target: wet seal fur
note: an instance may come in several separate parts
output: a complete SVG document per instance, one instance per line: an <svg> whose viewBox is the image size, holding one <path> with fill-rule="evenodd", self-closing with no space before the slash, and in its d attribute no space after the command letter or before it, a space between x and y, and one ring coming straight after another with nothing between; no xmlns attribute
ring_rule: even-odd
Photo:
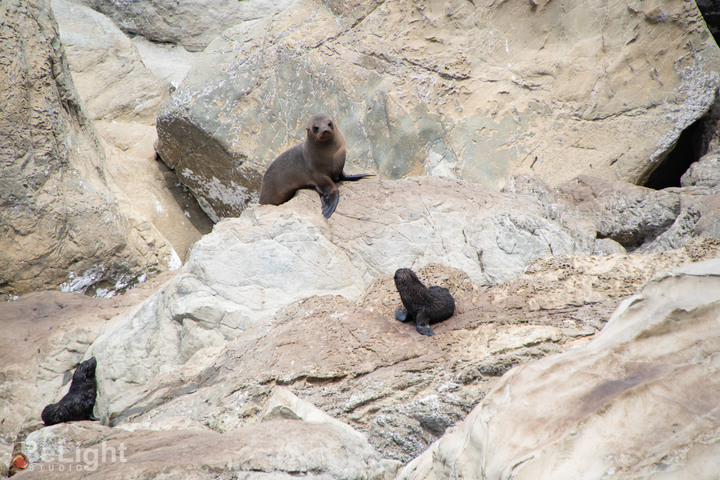
<svg viewBox="0 0 720 480"><path fill-rule="evenodd" d="M74 373L68 392L59 402L48 405L43 409L41 416L44 423L47 426L65 422L83 420L99 420L92 415L95 403L97 388L95 373L97 363L95 357L91 358L79 364Z"/></svg>
<svg viewBox="0 0 720 480"><path fill-rule="evenodd" d="M416 324L416 330L423 335L433 336L434 333L428 324L439 322L448 319L454 314L455 306L454 299L446 288L439 286L425 287L414 272L406 267L396 270L394 277L395 284L405 309L396 312L396 319L405 322L414 320Z"/></svg>
<svg viewBox="0 0 720 480"><path fill-rule="evenodd" d="M345 139L332 117L326 114L316 114L309 119L306 129L306 138L304 142L285 151L272 162L265 173L262 182L259 200L260 204L280 205L293 197L297 190L305 188L313 188L320 194L323 214L328 219L335 210L339 199L339 193L335 181L355 181L373 174L346 175L343 171L346 157L346 146Z"/></svg>

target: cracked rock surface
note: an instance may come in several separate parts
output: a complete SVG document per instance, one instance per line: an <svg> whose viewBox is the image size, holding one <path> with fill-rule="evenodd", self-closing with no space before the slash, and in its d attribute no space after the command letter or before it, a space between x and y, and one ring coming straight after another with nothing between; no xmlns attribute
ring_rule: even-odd
<svg viewBox="0 0 720 480"><path fill-rule="evenodd" d="M306 118L322 111L334 116L348 143L348 172L376 172L382 179L425 174L463 179L498 188L516 174L531 174L555 185L583 174L642 185L677 143L680 133L711 110L720 82L720 52L693 2L632 1L628 3L529 2L522 0L483 2L460 0L423 4L406 0L351 2L302 0L276 15L229 29L211 43L158 116L158 153L190 189L213 221L237 215L256 198L266 166L284 150L304 140Z"/></svg>
<svg viewBox="0 0 720 480"><path fill-rule="evenodd" d="M388 460L379 475L393 475L399 464L409 462L474 409L505 374L517 366L583 346L600 331L620 301L634 293L652 277L674 267L720 255L720 241L706 235L688 239L682 248L629 254L613 239L596 239L592 223L568 207L557 218L561 203L544 206L527 193L497 192L475 184L438 178L412 178L398 181L370 180L341 186L341 202L330 222L319 213L317 194L307 191L282 206L254 206L237 218L222 221L195 246L185 266L127 309L114 315L101 306L87 305L89 315L103 313L105 320L75 324L67 320L35 341L31 328L18 338L42 343L44 355L38 359L37 376L25 377L23 358L6 357L2 373L8 380L2 409L13 414L2 426L6 438L39 428L41 406L62 396L63 371L71 371L75 362L92 354L97 358L98 396L95 413L105 425L137 431L204 432L203 440L224 442L249 428L256 432L269 410L274 420L310 422L299 402L305 402L341 423L368 442L353 444L359 458ZM435 337L420 336L412 326L394 320L394 312L402 306L391 276L399 265L415 268L424 284L448 287L456 301L456 315L434 326ZM137 479L152 472L141 455L126 468L140 468ZM279 462L267 467L272 472L287 472L290 464ZM281 390L299 399L275 404ZM286 435L284 424L266 435ZM76 434L69 430L63 437L70 444ZM126 442L144 442L140 432ZM228 476L240 470L228 467L222 474ZM7 305L21 309L24 299ZM228 450L225 463L235 465Z"/></svg>

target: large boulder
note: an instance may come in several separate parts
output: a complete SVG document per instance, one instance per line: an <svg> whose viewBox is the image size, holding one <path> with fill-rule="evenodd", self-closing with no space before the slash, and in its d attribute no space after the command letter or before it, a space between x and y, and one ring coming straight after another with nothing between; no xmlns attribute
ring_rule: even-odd
<svg viewBox="0 0 720 480"><path fill-rule="evenodd" d="M305 121L309 115L323 111L334 115L349 144L349 170L377 172L383 179L422 174L455 177L498 187L514 174L531 173L555 184L585 174L642 184L674 147L682 131L711 109L719 84L720 53L693 2L635 2L599 7L594 3L534 2L514 0L483 5L463 0L427 5L406 1L380 1L358 4L302 0L278 15L232 28L212 42L158 117L158 153L195 195L212 220L237 215L256 196L265 167L285 149L303 140Z"/></svg>
<svg viewBox="0 0 720 480"><path fill-rule="evenodd" d="M60 36L76 88L83 102L88 116L93 120L128 122L134 120L140 120L152 125L160 105L169 97L168 85L161 81L145 67L130 39L117 28L111 20L87 7L65 0L51 0L51 6L58 23Z"/></svg>
<svg viewBox="0 0 720 480"><path fill-rule="evenodd" d="M618 181L612 181L586 176L581 176L553 188L535 177L523 176L513 177L504 188L504 192L524 195L534 200L544 208L549 218L572 230L576 229L598 239L607 239L620 244L626 251L643 252L661 251L680 247L698 237L720 238L720 177L717 172L718 153L715 151L704 156L693 165L682 178L683 188L667 188L659 191Z"/></svg>
<svg viewBox="0 0 720 480"><path fill-rule="evenodd" d="M106 168L110 189L133 227L144 237L150 239L162 256L168 258L169 268L177 268L186 255L191 245L210 229L210 223L192 196L179 185L175 174L162 163L157 161L154 145L157 138L155 119L160 106L168 97L170 85L160 79L146 67L133 43L109 19L87 7L64 0L52 0L52 7L59 24L60 36L79 95L100 136L103 149L106 155Z"/></svg>
<svg viewBox="0 0 720 480"><path fill-rule="evenodd" d="M223 434L204 428L149 430L139 428L113 429L86 422L53 426L30 434L24 443L23 450L31 462L30 470L19 478L47 478L48 472L53 472L53 478L154 479L160 475L165 479L279 479L295 478L299 475L311 479L346 479L389 480L399 467L399 462L386 460L357 432L286 391L278 388L268 402L268 408L259 415L260 423Z"/></svg>
<svg viewBox="0 0 720 480"><path fill-rule="evenodd" d="M499 479L586 478L716 479L720 444L716 433L720 424L715 400L720 394L720 375L715 361L720 342L720 260L715 259L680 268L656 277L637 294L621 304L601 333L587 345L516 368L505 376L463 422L405 468L400 479L475 478Z"/></svg>
<svg viewBox="0 0 720 480"><path fill-rule="evenodd" d="M3 1L0 11L2 17L0 51L0 96L3 107L0 113L0 154L3 164L0 191L0 294L16 294L59 287L70 291L91 292L106 295L135 283L149 273L165 269L169 252L131 228L108 187L104 155L96 134L77 94L59 39L57 26L48 1L42 0L37 2Z"/></svg>
<svg viewBox="0 0 720 480"><path fill-rule="evenodd" d="M140 35L153 42L182 45L188 51L201 51L217 36L230 27L246 22L252 22L263 17L270 16L292 4L296 0L278 0L271 2L260 0L185 0L179 4L176 0L145 1L75 0L93 8L111 18L122 30L131 35Z"/></svg>

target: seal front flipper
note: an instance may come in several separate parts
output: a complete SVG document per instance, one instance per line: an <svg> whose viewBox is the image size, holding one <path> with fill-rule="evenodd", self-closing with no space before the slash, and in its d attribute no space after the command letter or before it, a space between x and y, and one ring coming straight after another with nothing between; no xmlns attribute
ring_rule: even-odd
<svg viewBox="0 0 720 480"><path fill-rule="evenodd" d="M396 311L395 315L396 319L402 322L406 322L409 320L408 315L408 313L406 309L402 309L404 310L400 310Z"/></svg>
<svg viewBox="0 0 720 480"><path fill-rule="evenodd" d="M322 213L325 218L329 218L334 212L337 206L339 199L339 192L337 188L333 185L332 189L318 190L321 197Z"/></svg>
<svg viewBox="0 0 720 480"><path fill-rule="evenodd" d="M434 334L433 330L429 327L430 319L428 315L423 311L419 311L416 316L416 330L421 334L429 336L433 336Z"/></svg>

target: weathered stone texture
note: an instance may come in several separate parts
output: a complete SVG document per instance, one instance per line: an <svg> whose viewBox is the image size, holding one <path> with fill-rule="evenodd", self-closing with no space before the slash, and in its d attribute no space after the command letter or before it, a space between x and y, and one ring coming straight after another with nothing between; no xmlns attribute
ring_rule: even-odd
<svg viewBox="0 0 720 480"><path fill-rule="evenodd" d="M600 334L587 345L519 367L504 377L461 424L405 468L399 479L472 478L502 479L587 478L711 479L715 477L720 446L717 433L719 420L714 400L720 393L720 378L716 357L720 342L717 318L720 313L720 261L716 259L673 270L652 280L636 295L623 302Z"/></svg>
<svg viewBox="0 0 720 480"><path fill-rule="evenodd" d="M172 0L138 1L92 0L74 0L93 8L111 18L122 30L131 35L140 35L153 42L177 44L190 51L202 51L212 40L226 29L245 22L252 23L256 20L271 16L292 4L296 0L277 0L270 2L259 0L185 0L179 3Z"/></svg>
<svg viewBox="0 0 720 480"><path fill-rule="evenodd" d="M193 243L210 230L210 223L192 196L180 186L174 173L156 159L154 144L157 138L155 119L160 106L168 97L170 85L159 78L146 67L133 43L109 19L87 7L64 0L52 0L52 7L59 24L60 35L74 81L81 99L99 134L106 157L105 168L110 189L131 226L152 243L170 268L178 268Z"/></svg>
<svg viewBox="0 0 720 480"><path fill-rule="evenodd" d="M556 1L536 5L522 0L502 2L438 2L382 1L359 6L304 0L272 18L230 29L212 43L158 117L158 153L192 191L213 220L238 214L256 195L264 169L283 150L303 140L303 123L312 113L332 113L348 141L349 171L375 171L382 179L422 174L455 177L500 188L515 174L533 174L556 185L582 174L642 184L675 145L682 131L708 112L717 96L720 52L692 1L640 2L599 4Z"/></svg>
<svg viewBox="0 0 720 480"><path fill-rule="evenodd" d="M0 116L0 157L2 164L0 183L0 287L0 293L15 294L52 287L76 291L112 292L132 284L142 276L162 268L158 254L140 235L132 232L108 189L104 171L104 158L95 132L83 110L60 44L57 27L48 2L4 1L0 7L0 102L3 106Z"/></svg>

